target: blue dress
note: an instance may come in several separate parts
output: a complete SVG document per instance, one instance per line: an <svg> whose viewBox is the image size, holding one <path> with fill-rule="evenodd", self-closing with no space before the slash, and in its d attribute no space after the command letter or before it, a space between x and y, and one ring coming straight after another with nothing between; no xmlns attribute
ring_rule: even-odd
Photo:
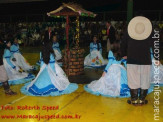
<svg viewBox="0 0 163 122"><path fill-rule="evenodd" d="M23 70L28 71L35 69L33 68L35 67L30 66L28 62L27 64L27 62L23 56L21 54L19 50L19 45L17 44L13 44L10 48L12 55L12 57L16 59L15 64L21 67Z"/></svg>
<svg viewBox="0 0 163 122"><path fill-rule="evenodd" d="M90 43L90 54L89 54L85 57L84 62L85 67L93 67L98 68L102 67L106 65L108 61L103 58L102 55L102 50L101 43L92 43L94 42ZM99 45L99 49L98 51L98 47Z"/></svg>
<svg viewBox="0 0 163 122"><path fill-rule="evenodd" d="M12 54L16 53L20 53L19 49L19 45L14 43L10 48L10 50Z"/></svg>
<svg viewBox="0 0 163 122"><path fill-rule="evenodd" d="M108 55L109 61L104 71L106 72L105 76L100 78L101 79L93 81L89 84L84 86L84 89L88 92L95 95L100 95L108 97L121 97L119 98L126 97L130 97L130 90L128 86L127 79L127 72L125 68L126 66L126 60L124 59L117 61L112 52L113 51L109 51L109 57ZM153 89L150 89L150 93L152 90ZM123 64L124 64L124 66L120 65Z"/></svg>
<svg viewBox="0 0 163 122"><path fill-rule="evenodd" d="M55 55L55 60L60 60L62 58L61 51L59 47L59 43L57 42L53 42L52 48L53 48ZM41 60L37 61L36 65L40 66L41 61L39 61ZM58 64L61 66L62 66L62 64Z"/></svg>
<svg viewBox="0 0 163 122"><path fill-rule="evenodd" d="M70 83L68 80L68 79L63 71L55 61L54 55L52 53L50 56L50 60L48 65L45 64L42 59L42 57L40 54L41 58L40 60L41 62L41 66L40 71L35 79L30 83L24 84L26 85L22 87L21 92L24 94L31 96L56 96L64 94L68 94L74 92L78 87L78 85L73 83Z"/></svg>
<svg viewBox="0 0 163 122"><path fill-rule="evenodd" d="M90 53L93 51L98 51L98 47L99 45L99 50L102 55L102 48L101 43L97 43L99 44L91 42L90 45Z"/></svg>
<svg viewBox="0 0 163 122"><path fill-rule="evenodd" d="M12 55L9 49L5 49L4 52L3 58L4 66L6 70L9 80L8 80L10 85L20 84L30 81L35 78L35 76L29 73L24 72L20 73L19 70L20 69L19 66L18 66L11 60L12 56Z"/></svg>
<svg viewBox="0 0 163 122"><path fill-rule="evenodd" d="M53 42L53 47L52 45L53 50L56 50L61 53L61 51L59 47L59 43L57 42Z"/></svg>
<svg viewBox="0 0 163 122"><path fill-rule="evenodd" d="M55 60L57 61L63 58L62 57L61 51L59 47L59 43L57 42L53 42L52 48L53 48L55 55ZM61 61L60 63L58 62L61 67L62 65Z"/></svg>

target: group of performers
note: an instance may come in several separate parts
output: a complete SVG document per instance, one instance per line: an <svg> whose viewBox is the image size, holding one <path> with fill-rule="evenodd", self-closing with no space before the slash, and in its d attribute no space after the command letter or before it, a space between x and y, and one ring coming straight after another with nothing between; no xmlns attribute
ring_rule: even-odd
<svg viewBox="0 0 163 122"><path fill-rule="evenodd" d="M0 85L4 85L3 86L5 90L5 93L10 95L15 94L9 87L9 85L21 84L26 82L30 81L36 77L34 75L29 72L32 70L34 70L34 67L29 65L21 54L19 50L19 47L18 42L16 37L14 38L14 42L11 46L11 42L9 41L4 41L0 40L0 82L3 82Z"/></svg>
<svg viewBox="0 0 163 122"><path fill-rule="evenodd" d="M144 98L154 89L150 85L151 80L153 76L153 68L149 68L150 66L154 67L154 64L152 64L152 60L155 60L152 51L148 38L142 39L141 43L135 39L131 38L128 31L124 36L124 40L122 41L121 48L115 43L112 43L111 47L108 53L108 59L104 59L102 55L102 46L99 42L97 36L94 36L90 45L90 53L85 57L84 64L86 68L87 66L94 67L99 67L106 66L102 75L99 80L92 81L91 83L84 86L84 89L88 92L95 95L101 95L109 97L132 97L128 102L130 104L139 105L147 104L147 100ZM25 85L21 88L21 92L26 95L35 96L56 96L64 94L69 94L73 92L78 89L78 85L75 83L70 83L66 75L58 63L62 60L62 55L56 35L51 33L50 28L45 39L42 50L40 53L40 70L36 77L29 72L35 69L35 67L29 65L20 52L18 43L16 38L14 38L14 42L11 47L11 41L4 41L0 40L1 51L0 54L0 80L4 88L6 94L12 95L17 94L10 89L8 84L18 84L25 83ZM163 83L163 67L160 63L160 78ZM137 54L135 47L136 45L139 49ZM3 45L3 44L5 44L5 49ZM146 55L148 57L142 57Z"/></svg>

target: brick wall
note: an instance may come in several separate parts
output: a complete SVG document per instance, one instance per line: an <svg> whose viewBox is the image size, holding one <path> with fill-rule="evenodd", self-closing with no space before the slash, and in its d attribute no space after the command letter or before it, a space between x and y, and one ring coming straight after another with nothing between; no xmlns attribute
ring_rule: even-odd
<svg viewBox="0 0 163 122"><path fill-rule="evenodd" d="M75 76L73 75L79 75L84 73L84 49L78 49L75 48L71 49L68 53L68 55L64 50L63 54L64 54L63 58L64 56L63 63L63 69L68 76L73 76L71 75Z"/></svg>

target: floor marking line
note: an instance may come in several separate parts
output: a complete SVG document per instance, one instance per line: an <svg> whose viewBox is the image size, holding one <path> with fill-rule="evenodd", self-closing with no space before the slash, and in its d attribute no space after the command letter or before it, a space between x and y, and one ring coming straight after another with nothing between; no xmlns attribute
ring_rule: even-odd
<svg viewBox="0 0 163 122"><path fill-rule="evenodd" d="M54 114L54 115L60 112L61 111L73 102L82 95L85 91L83 91L75 97L64 106L58 111L55 113ZM46 122L48 121L52 119L50 119L48 120L43 121ZM54 120L55 122L55 119Z"/></svg>
<svg viewBox="0 0 163 122"><path fill-rule="evenodd" d="M85 91L82 92L73 99L70 101L58 111L55 113L55 114L61 111L62 110L74 101L82 95Z"/></svg>
<svg viewBox="0 0 163 122"><path fill-rule="evenodd" d="M4 105L4 107L10 105L11 105L27 97L28 96L24 96L19 98L15 100L13 100L13 101L8 103ZM3 109L1 108L0 108L1 111Z"/></svg>

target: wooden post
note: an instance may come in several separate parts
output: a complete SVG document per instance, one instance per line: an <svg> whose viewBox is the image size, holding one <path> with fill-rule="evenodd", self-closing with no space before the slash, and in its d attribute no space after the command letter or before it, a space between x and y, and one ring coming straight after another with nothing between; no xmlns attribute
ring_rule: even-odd
<svg viewBox="0 0 163 122"><path fill-rule="evenodd" d="M69 77L69 71L70 67L69 64L70 60L70 56L69 43L69 17L67 14L66 19L66 41L67 45L65 53L65 59L64 63L66 63L66 68L65 66L66 73Z"/></svg>
<svg viewBox="0 0 163 122"><path fill-rule="evenodd" d="M66 38L67 46L67 50L69 50L69 16L67 14L66 19Z"/></svg>

